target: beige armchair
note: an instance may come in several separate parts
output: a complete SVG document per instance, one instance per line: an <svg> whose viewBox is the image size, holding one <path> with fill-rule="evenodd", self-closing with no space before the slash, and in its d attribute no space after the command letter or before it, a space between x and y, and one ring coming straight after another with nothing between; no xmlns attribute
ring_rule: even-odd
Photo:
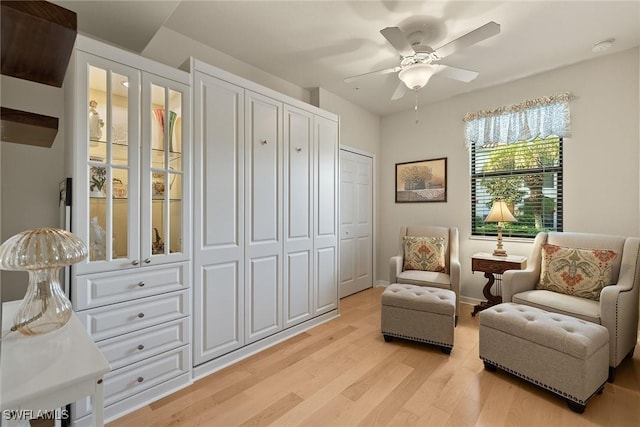
<svg viewBox="0 0 640 427"><path fill-rule="evenodd" d="M502 302L512 302L540 308L547 311L560 313L605 326L609 332L609 382L615 379L615 369L625 357L632 357L637 338L639 303L640 257L640 238L596 234L551 232L537 234L528 263L527 269L519 271L512 270L506 271L502 277ZM611 276L613 285L606 286L601 290L599 301L536 288L540 281L542 261L542 248L545 243L565 247L585 249L614 250L619 254L611 266Z"/></svg>
<svg viewBox="0 0 640 427"><path fill-rule="evenodd" d="M398 254L390 258L390 283L396 283L409 284L439 288L449 289L455 292L456 296L456 302L455 317L457 321L459 313L460 302L459 298L460 278L459 245L458 229L454 227L422 226L402 226L400 232ZM430 237L443 237L445 242L445 272L440 272L413 270L403 270L404 262L404 249L403 236Z"/></svg>

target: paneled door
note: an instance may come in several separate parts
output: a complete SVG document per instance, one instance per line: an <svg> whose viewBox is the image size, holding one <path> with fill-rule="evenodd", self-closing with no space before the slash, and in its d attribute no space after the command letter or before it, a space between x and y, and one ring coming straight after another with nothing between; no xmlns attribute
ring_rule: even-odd
<svg viewBox="0 0 640 427"><path fill-rule="evenodd" d="M194 118L194 138L195 142L194 163L194 315L194 366L227 353L244 345L244 140L244 89L198 71L194 76L194 92L195 102L199 107Z"/></svg>
<svg viewBox="0 0 640 427"><path fill-rule="evenodd" d="M283 267L284 326L289 327L311 318L313 313L313 249L314 245L313 232L314 207L313 192L314 188L313 169L313 130L314 118L313 114L286 104L284 110L284 162L285 166L284 191L284 240Z"/></svg>
<svg viewBox="0 0 640 427"><path fill-rule="evenodd" d="M245 203L245 336L247 344L261 339L282 329L282 203L282 103L273 99L257 93L245 91L245 180L246 186Z"/></svg>
<svg viewBox="0 0 640 427"><path fill-rule="evenodd" d="M340 153L340 298L344 297L373 286L372 262L373 256L373 229L372 220L373 184L372 180L373 158L342 149Z"/></svg>

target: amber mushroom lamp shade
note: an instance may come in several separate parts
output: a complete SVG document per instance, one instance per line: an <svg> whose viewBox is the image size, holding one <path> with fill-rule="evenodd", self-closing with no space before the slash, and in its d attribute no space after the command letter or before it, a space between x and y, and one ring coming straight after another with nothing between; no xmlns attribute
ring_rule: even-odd
<svg viewBox="0 0 640 427"><path fill-rule="evenodd" d="M87 256L87 247L77 236L64 230L53 228L40 228L22 232L11 237L0 246L0 269L15 271L27 271L29 275L29 282L26 294L17 312L14 325L11 330L17 330L25 335L45 334L60 328L66 324L72 313L72 305L60 287L59 274L60 268L79 262Z"/></svg>
<svg viewBox="0 0 640 427"><path fill-rule="evenodd" d="M498 234L497 239L497 246L493 253L494 256L499 256L506 257L508 253L503 249L502 240L502 222L515 222L516 220L502 199L495 200L491 209L484 221L487 222L497 222L497 230Z"/></svg>

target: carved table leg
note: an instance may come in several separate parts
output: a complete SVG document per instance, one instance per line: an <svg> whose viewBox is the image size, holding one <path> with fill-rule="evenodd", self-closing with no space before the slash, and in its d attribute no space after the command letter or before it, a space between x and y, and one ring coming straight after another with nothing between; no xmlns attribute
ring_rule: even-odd
<svg viewBox="0 0 640 427"><path fill-rule="evenodd" d="M487 301L482 302L474 307L472 314L473 317L479 312L490 307L494 305L500 304L502 301L502 297L491 294L491 288L495 282L495 277L493 273L489 272L485 272L484 275L488 280L483 289L483 294Z"/></svg>

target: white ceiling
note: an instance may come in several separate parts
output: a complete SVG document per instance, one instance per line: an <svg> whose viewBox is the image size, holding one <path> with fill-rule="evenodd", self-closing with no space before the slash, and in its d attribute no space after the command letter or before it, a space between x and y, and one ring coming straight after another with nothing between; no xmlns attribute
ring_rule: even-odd
<svg viewBox="0 0 640 427"><path fill-rule="evenodd" d="M429 35L428 44L436 48L490 21L501 23L501 33L446 58L445 64L478 71L479 77L468 84L436 75L419 93L419 103L424 104L603 55L625 50L640 44L640 1L403 1L385 0L348 2L342 1L96 1L53 1L78 13L78 27L81 32L140 53L159 29L163 26L304 88L321 87L374 113L384 115L412 109L416 98L409 92L402 100L389 100L399 82L396 74L369 76L349 84L343 82L346 77L398 65L399 56L378 31L385 27L398 26L407 34L420 29ZM595 54L590 50L594 43L609 38L617 39L612 48L604 53ZM184 60L193 54L185 49Z"/></svg>

